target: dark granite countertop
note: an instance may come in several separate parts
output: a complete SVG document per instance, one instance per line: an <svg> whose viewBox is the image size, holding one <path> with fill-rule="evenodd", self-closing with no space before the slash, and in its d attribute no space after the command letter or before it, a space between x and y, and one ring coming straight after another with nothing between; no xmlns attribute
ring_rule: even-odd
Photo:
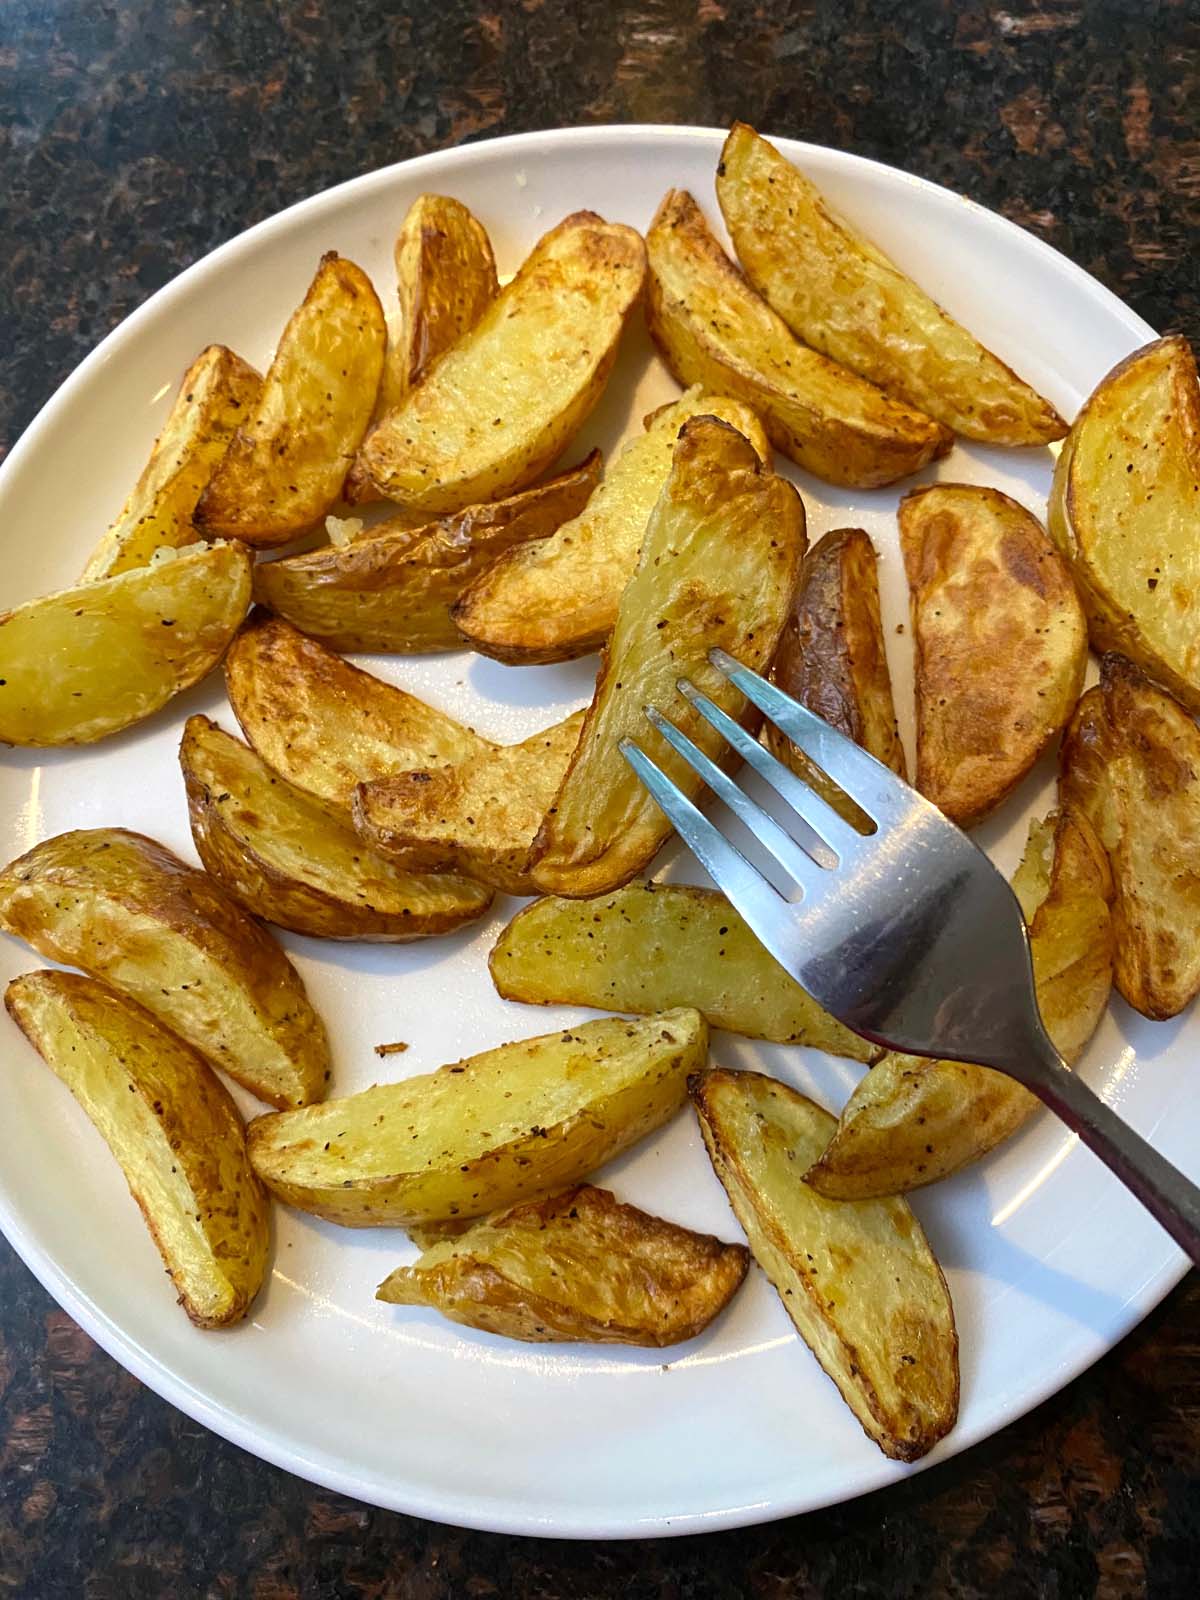
<svg viewBox="0 0 1200 1600"><path fill-rule="evenodd" d="M6 448L83 355L146 296L215 245L289 203L347 177L424 151L504 132L581 122L751 120L762 129L841 146L926 175L999 210L1069 254L1158 327L1200 339L1200 17L1192 0L1011 0L1004 5L848 0L762 5L749 0L618 0L574 6L559 0L208 0L8 0L0 9L0 111L7 224L0 273L0 448ZM465 1533L362 1507L266 1467L170 1409L98 1351L0 1244L0 1595L126 1600L170 1594L279 1600L356 1597L703 1600L824 1596L1195 1596L1200 1568L1200 1282L1193 1276L1111 1356L1032 1415L966 1455L879 1497L775 1526L687 1541L575 1546Z"/></svg>

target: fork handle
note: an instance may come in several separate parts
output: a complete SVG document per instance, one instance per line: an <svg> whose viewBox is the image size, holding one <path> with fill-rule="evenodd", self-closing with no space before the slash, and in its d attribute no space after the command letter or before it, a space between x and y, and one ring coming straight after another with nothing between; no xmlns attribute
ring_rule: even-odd
<svg viewBox="0 0 1200 1600"><path fill-rule="evenodd" d="M1108 1166L1182 1248L1196 1265L1200 1265L1200 1189L1144 1140L1062 1062L1046 1041L1044 1078L1034 1081L1027 1077L1026 1085Z"/></svg>

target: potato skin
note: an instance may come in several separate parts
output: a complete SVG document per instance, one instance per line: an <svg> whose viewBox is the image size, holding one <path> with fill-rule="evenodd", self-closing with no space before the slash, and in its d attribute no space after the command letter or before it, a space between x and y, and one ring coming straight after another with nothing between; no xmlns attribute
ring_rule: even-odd
<svg viewBox="0 0 1200 1600"><path fill-rule="evenodd" d="M156 841L122 828L69 831L42 842L0 870L0 927L51 959L79 967L140 1004L236 1081L273 1105L294 1108L322 1097L329 1074L329 1049L324 1027L307 998L302 981L279 945L209 875L189 866Z"/></svg>
<svg viewBox="0 0 1200 1600"><path fill-rule="evenodd" d="M754 1257L772 1283L795 1326L870 1437L890 1458L912 1462L925 1454L954 1426L959 1404L958 1340L948 1286L916 1218L903 1200L889 1199L846 1205L825 1199L797 1176L832 1134L836 1119L790 1087L759 1074L714 1069L695 1075L688 1086L713 1167L746 1234Z"/></svg>
<svg viewBox="0 0 1200 1600"><path fill-rule="evenodd" d="M698 1013L681 1009L634 1021L604 1019L551 1035L513 1041L434 1072L293 1113L255 1118L248 1131L250 1158L267 1188L290 1205L349 1227L420 1225L476 1217L576 1182L667 1121L685 1100L687 1075L707 1059L707 1028Z"/></svg>
<svg viewBox="0 0 1200 1600"><path fill-rule="evenodd" d="M1194 621L1196 596L1200 589L1200 559L1197 555L1195 485L1200 479L1200 390L1194 357L1186 340L1179 336L1153 342L1124 359L1102 380L1077 417L1058 459L1048 509L1048 532L1070 564L1087 612L1091 641L1097 652L1119 652L1159 681L1193 715L1200 714L1200 643Z"/></svg>
<svg viewBox="0 0 1200 1600"><path fill-rule="evenodd" d="M487 504L472 506L414 530L406 521L379 523L345 546L328 546L257 566L255 573L255 599L305 632L338 650L422 653L461 648L461 638L450 609L468 585L506 551L532 541L542 541L583 508L599 481L601 456L595 449L580 465L536 487Z"/></svg>
<svg viewBox="0 0 1200 1600"><path fill-rule="evenodd" d="M118 516L95 549L81 575L81 582L94 582L146 564L159 548L185 546L196 539L193 521L197 501L242 420L257 401L262 381L256 370L229 349L215 344L204 349L185 373L168 418L137 483Z"/></svg>
<svg viewBox="0 0 1200 1600"><path fill-rule="evenodd" d="M246 613L250 595L251 565L249 554L238 544L193 548L160 565L130 569L116 576L32 600L0 616L0 742L39 747L89 744L146 719L217 666Z"/></svg>
<svg viewBox="0 0 1200 1600"><path fill-rule="evenodd" d="M967 437L995 445L1031 446L1062 438L1068 428L1055 409L909 279L877 247L831 213L818 189L771 145L745 123L734 124L718 164L717 195L732 241L749 279L800 340Z"/></svg>
<svg viewBox="0 0 1200 1600"><path fill-rule="evenodd" d="M972 827L1006 798L1066 725L1081 691L1087 658L1086 623L1070 571L1036 519L1014 500L996 490L970 485L940 484L909 492L899 505L900 537L911 593L917 704L917 788L959 826Z"/></svg>
<svg viewBox="0 0 1200 1600"><path fill-rule="evenodd" d="M79 1102L118 1160L187 1314L199 1327L227 1327L243 1319L267 1275L270 1239L268 1198L248 1163L243 1122L230 1095L200 1055L131 1000L76 972L42 971L19 976L6 987L5 1004L14 1021Z"/></svg>
<svg viewBox="0 0 1200 1600"><path fill-rule="evenodd" d="M875 488L907 476L948 452L954 439L950 431L798 342L775 313L746 282L718 244L690 193L671 190L663 201L647 235L648 260L647 326L668 367L680 382L739 397L758 411L773 445L799 465L832 484Z"/></svg>
<svg viewBox="0 0 1200 1600"><path fill-rule="evenodd" d="M745 1277L749 1258L747 1249L690 1230L617 1201L609 1191L582 1184L550 1197L521 1205L481 1221L459 1237L431 1247L414 1266L397 1268L379 1287L376 1298L394 1304L431 1305L452 1321L528 1342L578 1342L663 1347L695 1337L723 1310Z"/></svg>
<svg viewBox="0 0 1200 1600"><path fill-rule="evenodd" d="M644 719L644 705L657 705L710 754L727 759L725 743L678 693L677 680L685 675L727 712L746 715L743 698L708 661L708 650L719 645L754 670L768 666L782 629L805 547L803 506L793 486L765 468L747 439L718 419L699 417L685 423L676 445L672 469L645 531L637 569L623 592L616 627L602 661L594 695L572 763L534 846L533 882L543 891L587 898L617 888L642 871L670 835L670 826L620 753L620 740L628 735L645 748L689 796L700 792L700 781Z"/></svg>
<svg viewBox="0 0 1200 1600"><path fill-rule="evenodd" d="M249 748L198 714L186 723L179 751L193 838L204 868L252 913L279 926L317 938L405 942L449 932L481 916L491 904L491 893L481 885L456 876L405 873L366 847L347 822L278 777Z"/></svg>
<svg viewBox="0 0 1200 1600"><path fill-rule="evenodd" d="M831 1199L856 1200L905 1192L945 1178L986 1154L1018 1129L1041 1104L1031 1093L1004 1074L977 1065L889 1053L863 1078L842 1111L836 1133L804 1180ZM1058 815L1032 827L1027 853L1013 882L1029 926L1036 995L1043 1022L1058 1051L1070 1065L1078 1059L1107 1008L1113 971L1112 882L1103 850L1085 815L1067 806Z"/></svg>
<svg viewBox="0 0 1200 1600"><path fill-rule="evenodd" d="M530 483L554 461L600 397L612 369L622 329L642 291L646 254L639 234L583 210L569 216L542 238L511 282L495 298L477 322L369 434L360 453L361 472L379 494L415 512L441 514L512 493ZM498 413L497 395L506 399Z"/></svg>
<svg viewBox="0 0 1200 1600"><path fill-rule="evenodd" d="M1089 817L1106 851L1114 882L1115 981L1120 994L1138 1011L1156 1021L1176 1016L1200 993L1200 731L1185 710L1124 658L1110 652L1102 659L1100 684L1084 694L1063 744L1061 781L1064 800Z"/></svg>
<svg viewBox="0 0 1200 1600"><path fill-rule="evenodd" d="M284 329L255 407L243 422L200 497L195 514L196 525L208 535L222 534L262 548L282 544L314 525L339 499L347 464L362 441L371 416L383 368L386 329L382 308L365 272L332 251L323 257L305 298Z"/></svg>

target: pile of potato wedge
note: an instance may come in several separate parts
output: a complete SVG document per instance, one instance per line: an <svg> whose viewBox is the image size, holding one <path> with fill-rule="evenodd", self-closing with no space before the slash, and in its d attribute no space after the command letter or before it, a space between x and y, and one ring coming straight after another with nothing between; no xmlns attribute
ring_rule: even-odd
<svg viewBox="0 0 1200 1600"><path fill-rule="evenodd" d="M405 1229L421 1254L388 1274L377 1294L507 1338L664 1346L698 1336L734 1297L753 1258L869 1438L898 1461L920 1458L955 1424L959 1393L957 1330L946 1280L904 1195L975 1162L1025 1122L1036 1102L1011 1080L972 1064L883 1053L830 1016L768 955L721 893L648 877L671 830L619 751L632 735L688 795L702 785L643 717L654 704L714 759L729 753L676 687L683 676L756 733L745 701L708 660L714 646L763 673L906 777L880 611L876 549L861 528L836 529L809 549L803 493L774 466L773 450L818 479L866 491L922 473L899 503L899 539L910 592L916 728L914 784L964 829L995 813L1048 751L1061 751L1057 807L1033 828L1013 885L1028 924L1041 1015L1065 1060L1078 1060L1116 989L1147 1018L1174 1017L1200 992L1200 641L1190 621L1200 583L1200 383L1186 341L1168 337L1134 353L1101 382L1072 424L832 210L810 180L744 123L731 130L714 178L732 256L694 196L671 190L644 234L581 210L552 226L502 287L485 226L454 198L424 194L402 220L391 314L361 267L327 253L263 375L219 345L196 357L131 496L71 587L0 616L0 741L33 746L88 744L144 720L222 663L232 722L192 714L180 728L181 791L201 868L124 827L91 827L45 839L0 871L0 928L64 967L14 979L7 1011L109 1142L192 1321L216 1329L243 1319L269 1271L271 1198L341 1226ZM269 924L318 939L396 941L437 938L482 918L499 895L524 896L486 957L496 991L509 1002L587 1006L610 1015L338 1097L327 1031ZM468 649L516 668L600 653L591 704L516 744L500 744L342 656ZM588 1180L688 1106L747 1244L720 1240L635 1208ZM681 392L609 461L569 449L612 374L624 328L640 315ZM776 1079L710 1062L709 1027L842 1056L864 1072L838 1117ZM1048 525L1004 492L936 476L956 436L1004 448L1059 445ZM762 729L768 748L855 822L856 808L776 728ZM244 1124L222 1074L272 1108Z"/></svg>

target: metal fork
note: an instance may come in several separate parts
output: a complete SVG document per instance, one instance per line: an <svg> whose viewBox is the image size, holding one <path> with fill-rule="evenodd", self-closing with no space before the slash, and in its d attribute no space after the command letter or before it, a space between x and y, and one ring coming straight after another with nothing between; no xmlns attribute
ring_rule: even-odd
<svg viewBox="0 0 1200 1600"><path fill-rule="evenodd" d="M770 953L831 1014L874 1043L911 1054L968 1061L1004 1072L1034 1093L1120 1178L1198 1265L1200 1261L1200 1190L1151 1147L1070 1071L1048 1038L1038 1013L1026 927L1013 890L981 850L939 810L850 739L722 650L713 650L709 661L830 777L873 823L876 831L864 836L686 678L677 687L697 713L788 803L815 838L805 848L655 707L645 708L650 723L747 828L800 892L796 899L786 899L631 739L621 741L622 753L663 812Z"/></svg>

